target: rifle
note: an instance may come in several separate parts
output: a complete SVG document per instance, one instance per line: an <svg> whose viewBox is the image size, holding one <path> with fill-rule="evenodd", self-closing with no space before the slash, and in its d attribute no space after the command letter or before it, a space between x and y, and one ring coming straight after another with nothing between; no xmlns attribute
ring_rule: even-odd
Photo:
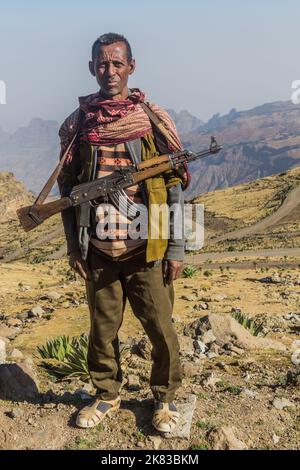
<svg viewBox="0 0 300 470"><path fill-rule="evenodd" d="M214 136L212 136L209 149L197 153L187 150L178 151L174 153L155 157L143 162L139 163L136 167L132 166L116 170L112 174L86 183L82 183L73 187L69 197L63 197L55 201L43 204L35 204L18 209L17 214L21 225L25 232L33 229L50 217L66 209L73 207L102 198L107 199L114 194L152 177L157 176L171 170L175 170L184 164L219 152L223 148L218 145Z"/></svg>

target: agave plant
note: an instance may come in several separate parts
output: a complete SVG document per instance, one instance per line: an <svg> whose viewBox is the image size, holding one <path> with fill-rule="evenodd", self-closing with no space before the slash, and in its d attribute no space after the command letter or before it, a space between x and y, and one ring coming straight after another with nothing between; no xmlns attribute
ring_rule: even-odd
<svg viewBox="0 0 300 470"><path fill-rule="evenodd" d="M254 319L250 318L246 315L239 311L234 311L232 314L233 318L240 324L249 331L251 335L256 336L263 332L263 324L257 324Z"/></svg>
<svg viewBox="0 0 300 470"><path fill-rule="evenodd" d="M183 270L182 275L185 278L191 278L195 275L198 270L197 268L191 265L186 265Z"/></svg>
<svg viewBox="0 0 300 470"><path fill-rule="evenodd" d="M89 373L87 364L88 336L84 334L78 337L59 336L50 340L44 345L37 348L40 355L44 360L42 364L52 375L60 377L66 377L70 378L75 377L80 377L85 378L89 376Z"/></svg>

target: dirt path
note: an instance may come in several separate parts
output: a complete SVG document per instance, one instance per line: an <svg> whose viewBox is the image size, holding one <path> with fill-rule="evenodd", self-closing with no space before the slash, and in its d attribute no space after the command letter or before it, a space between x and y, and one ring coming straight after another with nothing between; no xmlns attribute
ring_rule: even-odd
<svg viewBox="0 0 300 470"><path fill-rule="evenodd" d="M286 268L294 268L299 266L300 248L284 248L282 249L274 249L256 250L228 252L214 252L191 255L192 254L186 256L185 263L197 266L201 266L202 269L214 269L230 267L232 269L252 269L255 261L259 268L273 267L278 269L278 266ZM295 257L295 259L283 259L286 257ZM282 258L280 259L268 259L273 258ZM258 262L258 258L266 258L264 259L260 259Z"/></svg>
<svg viewBox="0 0 300 470"><path fill-rule="evenodd" d="M242 229L227 233L223 235L216 237L212 238L206 242L210 244L215 243L229 239L239 239L251 235L259 233L271 226L274 225L296 208L300 202L300 186L297 186L296 188L289 192L286 198L278 210L269 216L251 226Z"/></svg>

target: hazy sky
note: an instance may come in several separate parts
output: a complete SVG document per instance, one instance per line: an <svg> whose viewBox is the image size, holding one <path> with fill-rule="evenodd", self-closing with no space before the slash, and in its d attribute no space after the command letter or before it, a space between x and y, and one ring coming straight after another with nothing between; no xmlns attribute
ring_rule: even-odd
<svg viewBox="0 0 300 470"><path fill-rule="evenodd" d="M10 130L26 124L33 117L61 120L77 107L78 96L88 94L97 90L95 79L88 72L91 45L96 37L106 32L118 32L125 35L130 42L137 62L137 69L129 84L144 89L151 100L176 110L186 109L205 121L217 112L226 113L232 108L246 109L266 102L291 99L291 81L300 79L300 0L254 0L250 1L224 0L152 0L144 3L133 0L54 0L48 1L26 0L0 0L0 79L6 83L6 105L0 104L0 127Z"/></svg>

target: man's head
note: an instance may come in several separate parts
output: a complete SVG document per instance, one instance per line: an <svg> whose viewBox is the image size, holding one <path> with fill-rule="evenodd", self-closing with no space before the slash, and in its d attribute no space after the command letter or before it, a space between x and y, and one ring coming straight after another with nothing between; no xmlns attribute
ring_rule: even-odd
<svg viewBox="0 0 300 470"><path fill-rule="evenodd" d="M92 75L95 76L100 87L102 93L105 97L115 99L123 99L127 97L128 91L127 85L129 76L135 71L135 62L132 57L132 53L130 45L126 38L121 35L113 33L109 33L101 36L95 41L92 47L92 59L89 63L89 68Z"/></svg>

